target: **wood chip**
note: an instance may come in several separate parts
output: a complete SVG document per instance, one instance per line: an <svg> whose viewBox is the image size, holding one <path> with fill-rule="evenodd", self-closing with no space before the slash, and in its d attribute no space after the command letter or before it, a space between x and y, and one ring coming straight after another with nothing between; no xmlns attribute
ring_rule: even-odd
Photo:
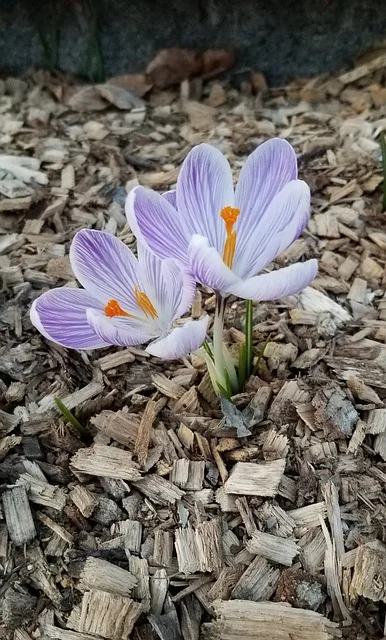
<svg viewBox="0 0 386 640"><path fill-rule="evenodd" d="M36 531L29 504L26 490L24 486L18 486L4 492L2 499L5 517L10 537L16 546L21 546L31 541L36 535Z"/></svg>
<svg viewBox="0 0 386 640"><path fill-rule="evenodd" d="M285 460L280 459L271 462L263 463L248 463L238 462L233 469L224 487L226 494L266 496L273 497L277 494L278 488L285 469Z"/></svg>
<svg viewBox="0 0 386 640"><path fill-rule="evenodd" d="M86 474L104 477L121 479L133 481L138 480L142 477L138 469L138 465L132 460L132 455L124 450L115 447L103 445L93 445L92 447L80 449L71 460L71 466L76 470Z"/></svg>

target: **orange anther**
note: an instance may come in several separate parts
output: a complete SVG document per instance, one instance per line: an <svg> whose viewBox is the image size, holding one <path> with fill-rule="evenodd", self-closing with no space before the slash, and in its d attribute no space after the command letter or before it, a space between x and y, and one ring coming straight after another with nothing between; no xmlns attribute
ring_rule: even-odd
<svg viewBox="0 0 386 640"><path fill-rule="evenodd" d="M236 246L236 231L233 231L233 227L236 222L238 217L240 213L240 209L228 206L222 209L220 213L220 217L224 220L225 224L226 232L227 236L224 247L223 256L223 260L226 265L230 268L232 268L233 262Z"/></svg>
<svg viewBox="0 0 386 640"><path fill-rule="evenodd" d="M158 318L158 314L152 303L146 293L140 290L138 286L135 286L134 289L135 296L139 306L148 318L149 316L153 319Z"/></svg>

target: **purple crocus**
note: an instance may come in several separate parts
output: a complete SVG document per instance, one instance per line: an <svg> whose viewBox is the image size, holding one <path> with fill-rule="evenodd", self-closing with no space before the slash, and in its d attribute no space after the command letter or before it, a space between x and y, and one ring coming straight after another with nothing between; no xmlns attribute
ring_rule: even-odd
<svg viewBox="0 0 386 640"><path fill-rule="evenodd" d="M151 354L167 359L176 359L200 347L205 339L208 318L187 322L181 326L173 328L173 322L187 312L192 303L195 292L195 281L171 259L161 260L142 247L138 247L138 260L123 242L108 233L92 230L83 230L76 234L71 245L70 260L75 276L85 289L79 289L63 287L47 291L34 301L30 314L32 323L47 338L63 346L75 349L93 349L114 345L127 347L152 341L146 349Z"/></svg>
<svg viewBox="0 0 386 640"><path fill-rule="evenodd" d="M206 143L193 148L184 161L178 178L176 191L161 195L141 187L135 188L127 198L126 209L129 224L139 240L161 258L173 257L183 263L197 281L225 295L232 294L250 300L274 300L299 292L313 280L317 271L317 260L311 260L259 275L258 274L300 236L308 221L310 206L310 192L306 183L297 179L297 164L295 152L287 140L273 139L259 146L248 158L241 170L237 187L234 191L230 166L222 152Z"/></svg>

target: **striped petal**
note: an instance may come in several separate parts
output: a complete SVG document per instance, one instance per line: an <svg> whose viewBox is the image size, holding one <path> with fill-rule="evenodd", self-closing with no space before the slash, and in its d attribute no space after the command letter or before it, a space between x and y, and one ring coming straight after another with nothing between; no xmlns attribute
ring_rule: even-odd
<svg viewBox="0 0 386 640"><path fill-rule="evenodd" d="M87 320L94 333L103 341L109 344L123 347L139 345L147 342L155 336L153 325L149 323L148 327L143 323L131 318L121 317L117 317L109 318L101 311L93 309L87 309Z"/></svg>
<svg viewBox="0 0 386 640"><path fill-rule="evenodd" d="M228 293L233 294L241 298L257 301L267 301L280 299L299 292L310 284L317 274L318 266L317 260L313 259L302 263L296 263L287 267L265 274L256 276L245 280L241 280L236 284L228 289Z"/></svg>
<svg viewBox="0 0 386 640"><path fill-rule="evenodd" d="M295 153L291 145L285 140L274 138L260 145L247 159L241 170L235 194L236 207L240 208L240 216L237 223L238 245L240 256L244 253L248 245L250 238L255 237L261 222L269 205L273 199L283 188L289 182L297 179L297 162Z"/></svg>
<svg viewBox="0 0 386 640"><path fill-rule="evenodd" d="M108 346L109 342L99 337L93 330L87 320L87 309L92 308L96 309L100 308L99 302L84 290L67 288L63 287L51 290L43 294L34 301L30 313L31 322L46 338L63 346L74 349L94 349Z"/></svg>
<svg viewBox="0 0 386 640"><path fill-rule="evenodd" d="M182 327L177 327L170 332L168 336L152 343L146 348L147 352L157 357L169 360L177 359L197 350L204 342L206 335L209 317L207 316L202 319L197 321L192 321L186 322Z"/></svg>
<svg viewBox="0 0 386 640"><path fill-rule="evenodd" d="M103 304L112 299L116 299L122 308L128 311L138 308L133 288L139 284L137 275L138 261L128 247L120 240L109 233L93 230L82 230L75 235L70 250L70 261L76 277L85 289Z"/></svg>
<svg viewBox="0 0 386 640"><path fill-rule="evenodd" d="M182 222L187 231L190 239L192 235L198 234L208 238L210 245L222 252L225 240L225 227L224 222L220 217L221 209L234 206L234 193L231 169L224 155L216 148L207 144L200 144L192 149L183 163L178 177L176 191L177 209Z"/></svg>
<svg viewBox="0 0 386 640"><path fill-rule="evenodd" d="M188 236L180 215L170 203L168 198L143 187L137 187L129 193L126 202L126 215L131 229L141 243L156 254L160 258L168 258L173 257L186 264L186 253L188 245Z"/></svg>
<svg viewBox="0 0 386 640"><path fill-rule="evenodd" d="M280 192L275 196L262 215L257 226L252 230L253 224L251 220L251 230L240 237L240 231L237 232L236 252L234 262L234 270L242 278L247 278L256 274L272 261L294 241L302 232L308 222L310 207L310 191L308 185L304 182L297 179L286 184ZM241 213L239 219L243 218Z"/></svg>
<svg viewBox="0 0 386 640"><path fill-rule="evenodd" d="M160 260L159 258L139 244L138 248L139 270L146 292L152 300L162 319L169 324L174 320L185 314L190 308L194 298L196 286L195 281L182 266L171 259Z"/></svg>

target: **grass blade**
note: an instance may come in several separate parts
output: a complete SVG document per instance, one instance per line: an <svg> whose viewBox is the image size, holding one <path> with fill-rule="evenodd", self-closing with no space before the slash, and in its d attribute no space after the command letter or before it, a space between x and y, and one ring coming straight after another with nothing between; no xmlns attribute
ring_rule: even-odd
<svg viewBox="0 0 386 640"><path fill-rule="evenodd" d="M89 435L88 431L76 418L71 412L58 397L54 397L54 402L57 407L62 414L65 419L69 422L72 427L78 434L82 436Z"/></svg>
<svg viewBox="0 0 386 640"><path fill-rule="evenodd" d="M382 132L380 138L381 149L382 155L383 180L383 195L382 210L386 212L386 137L384 132Z"/></svg>

